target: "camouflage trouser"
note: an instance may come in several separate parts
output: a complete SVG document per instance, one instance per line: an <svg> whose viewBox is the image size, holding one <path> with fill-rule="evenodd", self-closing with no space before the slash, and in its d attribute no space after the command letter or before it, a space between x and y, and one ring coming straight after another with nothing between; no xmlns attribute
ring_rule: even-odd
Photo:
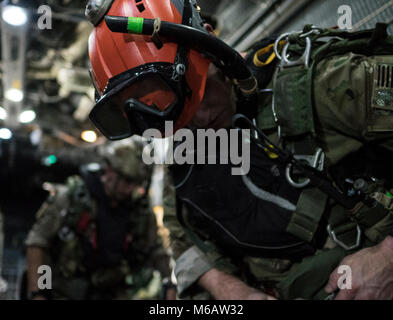
<svg viewBox="0 0 393 320"><path fill-rule="evenodd" d="M393 56L367 57L349 53L338 57L332 57L324 60L317 66L314 84L314 100L317 134L330 161L334 164L352 152L357 151L367 142L372 142L393 151L393 96L391 89L383 89L378 81L380 70L378 63L386 63L393 64Z"/></svg>

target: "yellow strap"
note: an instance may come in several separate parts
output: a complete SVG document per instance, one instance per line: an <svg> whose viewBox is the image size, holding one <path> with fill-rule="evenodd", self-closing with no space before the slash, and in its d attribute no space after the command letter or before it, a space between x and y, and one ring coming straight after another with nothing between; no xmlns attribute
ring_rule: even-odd
<svg viewBox="0 0 393 320"><path fill-rule="evenodd" d="M277 159L278 157L278 155L269 150L270 149L264 148L264 150L269 157L269 158L273 159ZM270 146L271 148L275 148L271 145Z"/></svg>
<svg viewBox="0 0 393 320"><path fill-rule="evenodd" d="M263 48L256 52L256 53L254 56L253 62L255 66L259 67L263 67L269 65L276 57L274 50L267 60L264 62L259 59L259 55L260 56L267 53L271 51L274 46L274 43L268 46ZM281 50L281 47L285 45L286 41L287 40L283 40L279 42L279 47Z"/></svg>

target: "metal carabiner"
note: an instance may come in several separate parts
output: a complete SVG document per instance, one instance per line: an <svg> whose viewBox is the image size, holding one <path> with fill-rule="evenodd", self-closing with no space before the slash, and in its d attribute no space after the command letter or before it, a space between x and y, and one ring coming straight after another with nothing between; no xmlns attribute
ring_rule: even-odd
<svg viewBox="0 0 393 320"><path fill-rule="evenodd" d="M310 58L312 41L309 35L316 33L316 34L320 33L320 29L314 28L312 30L306 33L302 33L302 31L289 33L285 33L278 37L274 44L274 51L278 59L281 60L281 67L288 67L300 65L304 64L308 69ZM299 59L295 61L290 61L288 58L287 52L290 45L288 39L290 35L299 35L299 38L306 38L306 46L305 51ZM282 51L282 56L279 52L279 44L286 37L287 41Z"/></svg>
<svg viewBox="0 0 393 320"><path fill-rule="evenodd" d="M301 160L305 161L312 167L320 171L322 171L324 167L325 161L325 154L321 148L318 148L316 152L313 156L304 156L300 155L296 156L295 154L294 158L297 160ZM306 179L302 182L296 182L292 179L291 174L292 165L291 163L287 165L285 172L286 178L289 184L294 187L300 189L305 187L309 185L311 181L309 180L311 179Z"/></svg>
<svg viewBox="0 0 393 320"><path fill-rule="evenodd" d="M280 42L285 38L289 38L287 37L293 33L285 33L283 34L279 37L277 39L274 44L274 51L276 55L279 60L282 60L282 57L278 51L278 47Z"/></svg>
<svg viewBox="0 0 393 320"><path fill-rule="evenodd" d="M356 233L357 231L356 242L352 245L348 245L343 242L339 240L335 232L330 225L327 226L327 231L335 243L347 251L350 251L356 249L360 246L362 232L360 227L359 226L358 224L356 227Z"/></svg>
<svg viewBox="0 0 393 320"><path fill-rule="evenodd" d="M290 44L288 41L286 45L285 45L283 49L282 54L281 68L290 67L296 66L304 64L307 69L309 66L311 50L311 46L312 42L310 38L311 37L306 37L306 46L305 50L303 54L299 59L294 61L290 61L287 56L287 52Z"/></svg>

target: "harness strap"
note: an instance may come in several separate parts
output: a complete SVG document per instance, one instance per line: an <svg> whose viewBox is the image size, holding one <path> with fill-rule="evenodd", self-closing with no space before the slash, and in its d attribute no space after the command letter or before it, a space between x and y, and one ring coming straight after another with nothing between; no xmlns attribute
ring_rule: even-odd
<svg viewBox="0 0 393 320"><path fill-rule="evenodd" d="M191 5L190 0L185 0L184 2L184 6L182 20L182 24L187 26L191 26L192 24L192 9Z"/></svg>
<svg viewBox="0 0 393 320"><path fill-rule="evenodd" d="M312 134L308 134L305 136L303 136L299 139L286 139L285 142L285 149L291 152L292 154L297 155L314 155L318 147L318 145L315 138L314 138Z"/></svg>
<svg viewBox="0 0 393 320"><path fill-rule="evenodd" d="M318 189L314 188L304 190L300 196L297 205L296 210L293 214L291 219L287 227L286 231L291 234L305 241L310 243L313 239L318 228L320 224L321 219L325 210L328 197L327 195Z"/></svg>
<svg viewBox="0 0 393 320"><path fill-rule="evenodd" d="M176 215L178 220L191 240L203 253L207 253L209 250L208 246L207 246L199 236L189 228L185 222L183 212L183 203L181 199L177 196L176 197Z"/></svg>

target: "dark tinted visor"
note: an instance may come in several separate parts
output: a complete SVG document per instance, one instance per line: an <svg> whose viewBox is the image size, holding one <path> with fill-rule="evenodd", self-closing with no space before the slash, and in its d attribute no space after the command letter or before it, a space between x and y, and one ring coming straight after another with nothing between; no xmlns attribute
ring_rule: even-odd
<svg viewBox="0 0 393 320"><path fill-rule="evenodd" d="M126 80L116 85L101 97L92 111L90 117L93 122L102 133L110 140L120 140L131 136L136 133L140 134L137 129L132 127L126 113L125 107L127 106L128 101L133 99L139 101L136 119L130 122L153 120L165 120L160 118L171 113L170 111L177 105L178 101L174 87L169 84L164 77L156 73L145 73ZM152 123L148 126L152 128L157 127L157 123ZM144 113L149 114L145 120Z"/></svg>

